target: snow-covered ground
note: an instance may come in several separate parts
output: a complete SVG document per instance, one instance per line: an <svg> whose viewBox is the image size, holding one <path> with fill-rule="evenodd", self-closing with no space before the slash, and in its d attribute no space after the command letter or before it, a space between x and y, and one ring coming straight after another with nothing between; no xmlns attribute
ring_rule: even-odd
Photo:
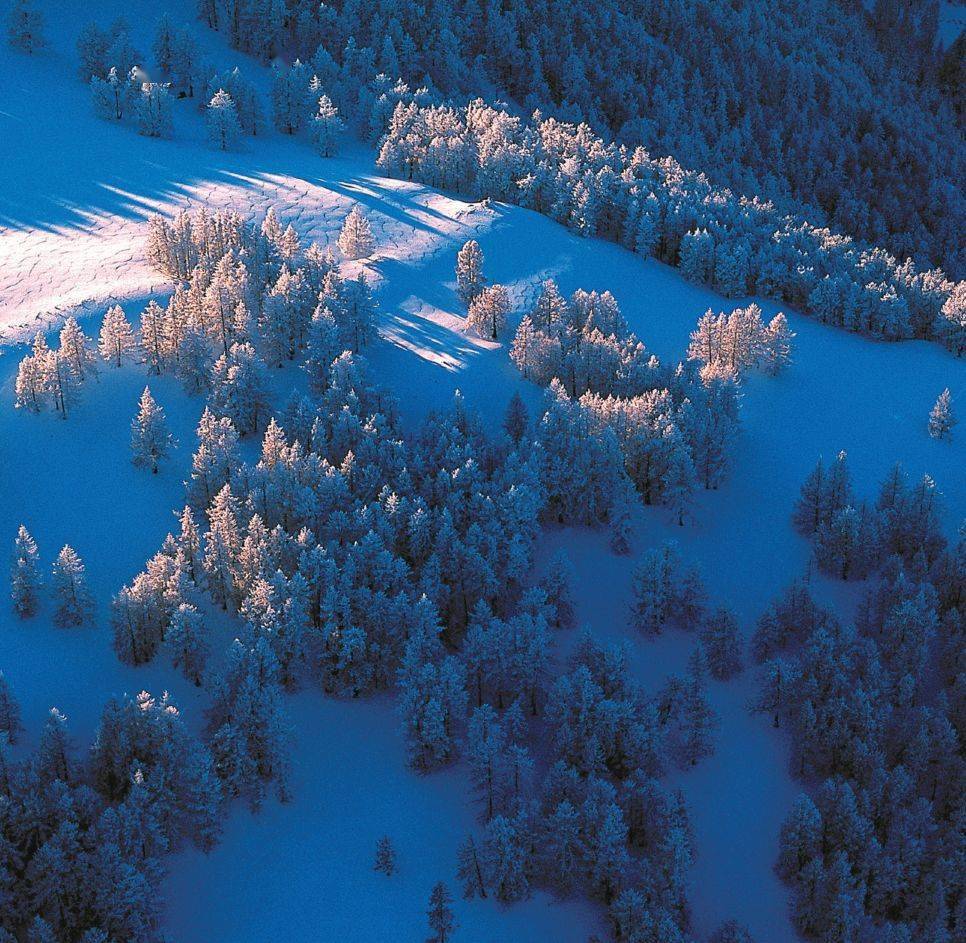
<svg viewBox="0 0 966 943"><path fill-rule="evenodd" d="M76 741L87 742L105 698L114 693L169 689L195 726L205 699L160 659L144 669L125 669L112 654L105 615L110 597L158 547L181 502L201 401L186 399L170 378L150 380L182 444L157 478L137 471L129 463L128 426L146 377L136 368L107 373L85 389L85 404L66 422L13 409L13 376L24 336L76 310L92 331L109 300L130 298L129 315L165 286L141 256L146 216L187 205L230 206L257 217L271 205L307 239L331 238L352 203L364 205L380 243L369 269L380 289L381 339L368 354L380 381L397 390L407 420L447 402L458 387L495 427L514 388L534 407L540 392L520 381L501 347L465 335L453 289L455 251L469 237L481 242L488 278L510 285L521 306L541 279L552 275L563 289L610 289L643 341L664 359L679 357L696 319L706 308L729 309L735 304L682 280L673 270L596 240L581 240L542 217L517 208L468 204L430 190L374 176L371 153L361 150L324 162L302 144L272 135L228 156L208 149L192 103L177 103L175 141L154 141L94 119L74 65L73 37L89 14L70 2L49 3L51 48L32 58L0 51L0 341L0 541L25 521L48 562L64 542L71 542L86 561L98 604L97 627L58 631L45 614L22 624L0 606L0 665L22 705L32 740L51 704L67 712ZM172 940L420 940L429 886L439 878L453 882L455 847L474 819L460 768L426 778L407 773L389 700L343 703L306 691L290 699L299 759L291 805L268 804L257 816L235 809L222 842L208 857L191 851L170 860L166 917ZM881 345L788 313L796 337L794 366L778 379L751 377L744 388L742 435L726 486L700 497L688 527L672 527L661 510L641 511L635 527L634 553L672 535L700 568L715 601L733 607L748 635L771 598L806 565L810 548L788 525L799 485L818 457L847 449L857 491L868 497L896 459L915 477L929 471L943 490L949 534L966 513L966 433L945 444L926 435L926 414L942 388L966 403L966 366L933 344ZM732 915L748 925L759 943L792 941L785 890L771 872L779 825L798 787L787 774L783 744L765 719L749 717L750 673L733 683L712 685L712 702L723 718L716 755L680 779L694 820L697 849L692 898L699 935ZM625 614L633 559L614 557L601 534L570 529L547 532L541 556L563 545L576 565L580 617L609 639L628 638L638 676L649 687L682 668L694 639L676 633L651 644L629 636ZM538 897L508 909L459 902L461 940L582 942L600 926L593 908ZM136 0L98 7L123 9L142 48L148 48L156 4ZM370 870L375 839L390 832L399 852L401 872L388 882ZM855 603L856 589L818 580L819 591L846 613ZM242 60L198 28L216 62ZM193 3L168 3L188 20Z"/></svg>

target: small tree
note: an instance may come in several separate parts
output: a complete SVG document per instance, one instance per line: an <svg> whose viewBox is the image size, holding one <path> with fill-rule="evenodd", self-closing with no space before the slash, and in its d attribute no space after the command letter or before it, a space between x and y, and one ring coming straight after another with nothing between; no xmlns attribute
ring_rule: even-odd
<svg viewBox="0 0 966 943"><path fill-rule="evenodd" d="M371 255L375 247L375 242L370 225L365 215L358 206L354 206L346 218L338 239L338 245L346 259L352 260L364 258Z"/></svg>
<svg viewBox="0 0 966 943"><path fill-rule="evenodd" d="M34 8L33 0L14 0L7 19L8 37L9 42L12 47L23 52L31 53L44 45L43 33L43 15Z"/></svg>
<svg viewBox="0 0 966 943"><path fill-rule="evenodd" d="M237 144L240 137L241 131L236 105L228 93L220 88L210 100L206 110L206 124L209 141L215 147L223 151L233 149Z"/></svg>
<svg viewBox="0 0 966 943"><path fill-rule="evenodd" d="M131 446L133 455L132 460L137 468L150 468L156 475L159 462L176 443L168 428L163 409L158 405L151 395L149 388L145 387L139 402L139 411L132 423Z"/></svg>
<svg viewBox="0 0 966 943"><path fill-rule="evenodd" d="M929 415L928 427L929 435L937 440L950 439L952 435L952 430L956 423L952 408L952 397L950 391L947 387L940 394Z"/></svg>
<svg viewBox="0 0 966 943"><path fill-rule="evenodd" d="M38 549L36 543L24 526L20 525L16 539L11 574L11 593L14 609L21 618L27 618L35 614L39 606L38 592L41 582Z"/></svg>
<svg viewBox="0 0 966 943"><path fill-rule="evenodd" d="M338 140L345 128L345 124L341 118L337 109L328 96L322 95L319 100L317 114L311 119L309 131L310 137L318 153L323 157L333 157L337 151Z"/></svg>
<svg viewBox="0 0 966 943"><path fill-rule="evenodd" d="M501 285L493 285L482 289L470 304L467 316L467 321L481 336L496 340L505 327L510 310L510 302L509 295L505 287Z"/></svg>
<svg viewBox="0 0 966 943"><path fill-rule="evenodd" d="M10 744L15 742L22 727L19 706L11 693L3 672L0 672L0 745L4 736Z"/></svg>
<svg viewBox="0 0 966 943"><path fill-rule="evenodd" d="M142 84L135 108L137 125L139 133L148 137L164 138L171 137L173 130L172 105L168 85L148 82Z"/></svg>
<svg viewBox="0 0 966 943"><path fill-rule="evenodd" d="M384 874L388 877L394 873L396 868L396 854L388 835L384 835L377 842L374 865L374 870Z"/></svg>
<svg viewBox="0 0 966 943"><path fill-rule="evenodd" d="M447 943L456 928L455 916L450 906L452 898L445 884L440 881L435 884L431 892L427 914L430 929L434 935L432 936L433 943Z"/></svg>
<svg viewBox="0 0 966 943"><path fill-rule="evenodd" d="M464 306L468 308L473 301L484 288L485 282L483 271L484 257L479 244L474 240L470 240L458 251L456 267L457 293Z"/></svg>
<svg viewBox="0 0 966 943"><path fill-rule="evenodd" d="M742 671L741 645L741 637L737 621L729 609L721 608L708 617L700 633L700 640L706 654L710 675L717 680L726 681Z"/></svg>
<svg viewBox="0 0 966 943"><path fill-rule="evenodd" d="M84 564L78 554L68 545L64 545L52 567L52 589L56 605L53 619L56 625L63 627L72 627L82 625L90 619L93 613L93 600L87 587Z"/></svg>
<svg viewBox="0 0 966 943"><path fill-rule="evenodd" d="M104 361L119 368L126 359L136 356L137 344L134 332L122 308L118 305L113 305L106 313L103 320L99 336L99 352Z"/></svg>

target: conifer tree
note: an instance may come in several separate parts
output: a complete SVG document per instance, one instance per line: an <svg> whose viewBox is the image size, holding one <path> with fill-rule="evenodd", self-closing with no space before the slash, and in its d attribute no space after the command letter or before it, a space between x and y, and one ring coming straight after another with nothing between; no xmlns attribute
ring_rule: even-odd
<svg viewBox="0 0 966 943"><path fill-rule="evenodd" d="M942 392L937 399L929 414L928 430L931 437L938 440L945 440L952 438L952 430L957 421L953 413L952 404L952 397L950 391L947 387Z"/></svg>
<svg viewBox="0 0 966 943"><path fill-rule="evenodd" d="M706 619L700 633L700 640L706 654L710 675L717 680L728 680L740 672L742 667L741 650L741 638L737 621L731 612L724 608L720 608Z"/></svg>
<svg viewBox="0 0 966 943"><path fill-rule="evenodd" d="M388 835L384 835L377 842L374 864L374 870L384 874L389 878L395 872L396 866L396 854Z"/></svg>
<svg viewBox="0 0 966 943"><path fill-rule="evenodd" d="M94 603L87 586L84 564L78 554L68 544L59 553L52 567L51 589L56 604L53 618L56 625L63 627L73 627L82 625L92 617Z"/></svg>
<svg viewBox="0 0 966 943"><path fill-rule="evenodd" d="M467 323L475 329L480 336L495 340L505 328L510 309L509 295L505 287L501 285L492 285L481 289L469 306L467 317Z"/></svg>
<svg viewBox="0 0 966 943"><path fill-rule="evenodd" d="M131 435L132 461L137 468L150 468L153 474L157 474L159 463L177 443L169 430L163 409L157 404L146 385L140 398L138 414L132 422Z"/></svg>
<svg viewBox="0 0 966 943"><path fill-rule="evenodd" d="M116 367L120 367L128 359L133 357L137 348L136 339L132 328L122 308L118 305L113 305L106 311L102 324L99 336L99 352L104 361Z"/></svg>
<svg viewBox="0 0 966 943"><path fill-rule="evenodd" d="M15 542L11 576L11 593L14 609L21 618L27 618L36 614L39 604L39 596L38 592L41 582L39 562L39 554L36 543L27 530L24 525L20 525Z"/></svg>
<svg viewBox="0 0 966 943"><path fill-rule="evenodd" d="M477 896L484 898L488 897L484 880L480 855L472 834L470 833L458 849L457 878L462 884L464 898L471 899Z"/></svg>
<svg viewBox="0 0 966 943"><path fill-rule="evenodd" d="M213 146L223 151L234 149L237 145L241 132L236 104L224 89L218 89L207 104L205 119L209 141Z"/></svg>
<svg viewBox="0 0 966 943"><path fill-rule="evenodd" d="M322 95L318 101L318 112L311 118L309 130L310 137L317 152L323 157L330 157L336 154L338 147L338 141L345 128L345 124L339 115L338 110L327 95Z"/></svg>
<svg viewBox="0 0 966 943"><path fill-rule="evenodd" d="M19 706L13 697L3 672L0 670L0 742L5 738L10 744L15 743L22 728Z"/></svg>
<svg viewBox="0 0 966 943"><path fill-rule="evenodd" d="M433 935L432 939L433 943L447 943L451 938L456 928L455 916L451 908L452 898L444 882L437 882L432 889L429 901L429 908L427 912L429 926Z"/></svg>
<svg viewBox="0 0 966 943"><path fill-rule="evenodd" d="M11 46L21 52L32 53L44 45L43 29L44 23L42 14L36 9L34 0L13 0L7 19L8 40Z"/></svg>
<svg viewBox="0 0 966 943"><path fill-rule="evenodd" d="M59 336L61 356L65 358L75 377L80 381L97 372L97 364L95 354L90 348L90 342L74 317L67 318Z"/></svg>
<svg viewBox="0 0 966 943"><path fill-rule="evenodd" d="M375 249L375 243L370 225L365 215L357 204L351 209L344 222L338 238L338 245L346 259L353 260L369 257Z"/></svg>
<svg viewBox="0 0 966 943"><path fill-rule="evenodd" d="M527 433L529 426L529 419L526 408L518 391L515 391L508 404L504 420L504 429L514 446L519 446Z"/></svg>
<svg viewBox="0 0 966 943"><path fill-rule="evenodd" d="M201 685L209 652L209 648L201 615L195 607L189 603L181 603L174 611L165 634L164 644L171 654L174 667L181 669L185 677L197 686Z"/></svg>
<svg viewBox="0 0 966 943"><path fill-rule="evenodd" d="M484 257L479 244L474 240L470 240L458 251L456 269L457 293L461 302L467 309L484 288L485 282L483 271Z"/></svg>

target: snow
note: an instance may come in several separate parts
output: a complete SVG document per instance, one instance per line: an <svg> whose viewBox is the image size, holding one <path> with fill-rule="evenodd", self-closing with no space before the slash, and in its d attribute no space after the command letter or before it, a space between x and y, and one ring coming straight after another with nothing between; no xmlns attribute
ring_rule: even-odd
<svg viewBox="0 0 966 943"><path fill-rule="evenodd" d="M143 369L106 370L84 390L84 403L66 422L13 409L13 376L25 337L75 311L90 334L110 301L125 298L129 317L166 287L141 258L146 217L185 206L232 207L257 218L271 205L307 239L333 240L350 205L363 205L378 240L375 257L361 263L379 288L381 339L368 354L378 380L396 389L407 422L448 402L457 387L494 428L515 388L534 410L541 392L520 380L501 346L466 335L454 290L455 251L470 237L482 245L488 278L507 284L521 308L546 276L558 279L561 289L610 289L643 341L664 359L679 357L699 314L741 304L682 281L673 270L596 240L581 240L542 217L518 208L467 203L422 187L376 177L365 149L323 162L303 144L272 135L230 155L207 149L200 119L189 101L176 104L176 141L149 140L91 117L86 87L74 76L73 37L89 14L72 3L47 4L51 47L32 58L0 50L4 97L0 122L0 426L0 541L24 521L40 545L46 567L66 541L84 558L98 606L96 626L64 631L50 626L50 606L25 623L0 606L0 665L20 703L33 741L50 705L66 711L77 744L87 743L106 697L128 691L170 689L192 727L199 725L205 698L160 659L140 670L121 666L111 650L106 615L110 597L157 549L181 503L201 400L188 400L171 377L149 380L181 444L155 477L130 466L129 427L145 378ZM742 434L726 486L699 496L692 523L677 529L660 509L639 512L631 558L614 557L603 534L573 529L547 531L540 560L564 546L576 564L579 617L607 639L628 639L636 674L648 688L682 668L695 639L674 632L652 644L631 636L625 622L633 555L670 536L701 570L714 601L732 607L747 635L771 598L808 564L809 547L788 525L798 487L817 459L847 449L856 490L868 498L896 459L913 478L929 471L944 494L949 535L966 514L966 432L949 443L928 438L925 418L938 393L948 385L957 404L966 404L966 366L934 344L878 344L786 312L796 336L793 367L778 379L751 376L744 385ZM429 887L440 878L454 887L455 847L475 820L461 768L422 778L407 772L389 700L343 703L306 691L289 699L299 755L292 804L269 803L256 815L234 809L222 843L208 856L186 851L173 858L166 888L166 925L176 940L422 939ZM785 745L766 719L747 714L752 672L732 683L711 685L712 702L723 720L714 757L674 780L686 793L699 851L692 877L695 930L703 935L729 916L746 923L758 941L793 941L786 891L771 871L780 823L799 787L787 773ZM537 897L513 908L457 901L462 940L581 942L602 928L595 908ZM148 48L155 4L100 4L104 24L123 8L141 47ZM376 838L389 833L399 853L400 873L389 880L370 869ZM857 589L816 578L817 593L848 614ZM241 60L201 29L197 30L218 65ZM183 20L193 20L191 3L178 1Z"/></svg>

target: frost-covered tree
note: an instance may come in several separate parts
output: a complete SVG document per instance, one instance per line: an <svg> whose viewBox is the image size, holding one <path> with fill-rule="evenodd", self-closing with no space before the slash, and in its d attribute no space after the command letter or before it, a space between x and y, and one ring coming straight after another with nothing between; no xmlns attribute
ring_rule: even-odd
<svg viewBox="0 0 966 943"><path fill-rule="evenodd" d="M462 885L464 898L469 899L476 897L487 898L487 892L483 874L480 853L472 834L469 834L459 847L457 861L457 878Z"/></svg>
<svg viewBox="0 0 966 943"><path fill-rule="evenodd" d="M153 473L158 473L159 463L177 443L170 432L163 409L154 399L146 385L139 401L139 409L137 415L132 422L131 437L132 460L136 468L150 468Z"/></svg>
<svg viewBox="0 0 966 943"><path fill-rule="evenodd" d="M755 943L749 931L735 920L728 920L720 926L714 931L709 939L709 943Z"/></svg>
<svg viewBox="0 0 966 943"><path fill-rule="evenodd" d="M370 256L375 248L375 242L369 222L360 207L356 205L351 209L344 222L338 238L338 246L345 258L351 260L360 259Z"/></svg>
<svg viewBox="0 0 966 943"><path fill-rule="evenodd" d="M273 75L270 95L275 126L282 133L295 134L302 128L308 115L310 96L309 82L311 78L308 67L297 59L291 66L277 65L273 68Z"/></svg>
<svg viewBox="0 0 966 943"><path fill-rule="evenodd" d="M929 435L933 438L940 440L951 438L953 428L957 421L954 415L952 405L952 397L950 391L947 387L940 394L930 412L928 426Z"/></svg>
<svg viewBox="0 0 966 943"><path fill-rule="evenodd" d="M707 660L709 672L714 679L723 681L728 680L742 670L741 644L741 635L736 618L728 609L720 608L706 618L699 635Z"/></svg>
<svg viewBox="0 0 966 943"><path fill-rule="evenodd" d="M36 614L39 604L39 590L41 583L41 576L37 544L22 523L15 539L11 571L11 596L14 609L21 618L28 618Z"/></svg>
<svg viewBox="0 0 966 943"><path fill-rule="evenodd" d="M226 151L236 147L241 133L241 128L235 103L225 90L219 89L212 97L207 105L205 117L206 125L209 141L213 146L221 150Z"/></svg>
<svg viewBox="0 0 966 943"><path fill-rule="evenodd" d="M56 625L63 627L72 627L79 626L89 621L93 614L94 602L87 585L84 563L70 545L65 545L58 555L52 567L51 582L51 590L55 603L53 619Z"/></svg>
<svg viewBox="0 0 966 943"><path fill-rule="evenodd" d="M476 330L480 336L496 340L505 327L510 310L509 294L503 285L493 285L481 288L469 305L467 323Z"/></svg>
<svg viewBox="0 0 966 943"><path fill-rule="evenodd" d="M250 343L236 343L231 345L228 353L217 360L212 371L212 389L210 399L211 408L221 415L229 418L241 435L256 431L268 415L269 391L265 365Z"/></svg>
<svg viewBox="0 0 966 943"><path fill-rule="evenodd" d="M136 99L135 116L139 133L147 137L164 138L171 137L173 130L173 117L171 99L168 86L160 83L146 82L141 85L140 92Z"/></svg>
<svg viewBox="0 0 966 943"><path fill-rule="evenodd" d="M174 610L165 634L164 644L171 656L174 667L181 669L185 677L196 685L201 686L209 653L209 646L202 617L195 606L189 603L182 603Z"/></svg>
<svg viewBox="0 0 966 943"><path fill-rule="evenodd" d="M484 259L482 250L476 240L468 240L457 253L456 272L457 294L464 307L469 308L471 304L481 292L485 285L485 279L483 271Z"/></svg>
<svg viewBox="0 0 966 943"><path fill-rule="evenodd" d="M44 45L44 38L43 33L44 21L41 12L35 8L34 0L13 0L11 7L7 15L7 28L8 42L13 48L26 53L32 53Z"/></svg>
<svg viewBox="0 0 966 943"><path fill-rule="evenodd" d="M97 372L97 359L90 345L90 341L73 316L67 318L59 334L60 347L59 351L61 356L65 358L75 377L80 381Z"/></svg>
<svg viewBox="0 0 966 943"><path fill-rule="evenodd" d="M396 869L396 852L388 835L384 835L377 841L374 863L373 867L376 871L386 875L387 877L392 876Z"/></svg>
<svg viewBox="0 0 966 943"><path fill-rule="evenodd" d="M321 157L332 157L337 153L339 140L345 129L345 123L339 115L339 111L328 96L322 95L318 101L318 109L315 115L310 119L309 132L310 138L317 152Z"/></svg>
<svg viewBox="0 0 966 943"><path fill-rule="evenodd" d="M785 369L791 362L791 342L796 335L790 328L785 315L779 312L769 323L764 333L762 352L763 367L766 373L773 376L777 375Z"/></svg>
<svg viewBox="0 0 966 943"><path fill-rule="evenodd" d="M133 357L137 349L137 344L134 332L122 308L118 305L113 305L106 311L102 324L99 336L99 352L104 361L116 367L120 367L127 360Z"/></svg>

